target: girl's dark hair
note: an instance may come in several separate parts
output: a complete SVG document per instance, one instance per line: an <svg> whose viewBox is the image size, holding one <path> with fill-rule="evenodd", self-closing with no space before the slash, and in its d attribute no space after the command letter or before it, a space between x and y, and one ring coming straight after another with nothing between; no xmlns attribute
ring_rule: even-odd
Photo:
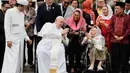
<svg viewBox="0 0 130 73"><path fill-rule="evenodd" d="M73 1L77 1L78 5L77 9L78 7L79 9L79 1L77 0L72 0L70 3L72 4Z"/></svg>

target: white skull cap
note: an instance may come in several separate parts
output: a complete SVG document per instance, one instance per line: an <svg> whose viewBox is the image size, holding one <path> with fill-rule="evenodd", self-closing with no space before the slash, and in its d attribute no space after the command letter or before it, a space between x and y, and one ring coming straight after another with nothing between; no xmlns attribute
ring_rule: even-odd
<svg viewBox="0 0 130 73"><path fill-rule="evenodd" d="M26 0L17 0L17 3L25 6L29 4L30 3Z"/></svg>

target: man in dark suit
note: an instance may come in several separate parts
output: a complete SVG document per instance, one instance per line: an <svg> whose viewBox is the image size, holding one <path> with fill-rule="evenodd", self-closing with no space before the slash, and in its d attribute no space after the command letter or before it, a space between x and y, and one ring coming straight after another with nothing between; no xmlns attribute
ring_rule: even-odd
<svg viewBox="0 0 130 73"><path fill-rule="evenodd" d="M5 38L4 25L4 15L6 11L10 6L8 1L3 1L2 4L0 11L0 46L1 44L0 48L1 46L0 51L0 73L1 73L1 69L2 67L4 54L5 48Z"/></svg>
<svg viewBox="0 0 130 73"><path fill-rule="evenodd" d="M37 11L36 23L37 31L38 33L40 31L43 25L47 22L52 22L52 24L55 20L57 16L61 16L62 15L61 12L60 6L54 3L53 0L46 0L45 3L44 3L40 6L39 7Z"/></svg>

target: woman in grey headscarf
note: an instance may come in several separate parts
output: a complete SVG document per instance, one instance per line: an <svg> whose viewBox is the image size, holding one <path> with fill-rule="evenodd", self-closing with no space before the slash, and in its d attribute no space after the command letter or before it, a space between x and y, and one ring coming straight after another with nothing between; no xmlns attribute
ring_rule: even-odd
<svg viewBox="0 0 130 73"><path fill-rule="evenodd" d="M103 70L102 66L101 68L103 62L106 58L106 52L107 48L105 46L105 40L103 36L101 34L101 29L100 31L99 27L95 26L92 28L91 28L90 32L86 34L86 36L83 41L82 44L86 41L90 43L92 46L90 48L89 58L90 60L90 68L89 66L88 70L93 70L94 66L95 60L99 60L99 63L97 67L98 70Z"/></svg>

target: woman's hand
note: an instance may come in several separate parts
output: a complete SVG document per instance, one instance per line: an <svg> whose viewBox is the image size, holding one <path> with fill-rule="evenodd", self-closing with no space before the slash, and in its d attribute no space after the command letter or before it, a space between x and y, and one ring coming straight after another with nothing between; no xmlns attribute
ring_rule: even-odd
<svg viewBox="0 0 130 73"><path fill-rule="evenodd" d="M61 33L63 35L67 34L69 32L69 28L65 28Z"/></svg>
<svg viewBox="0 0 130 73"><path fill-rule="evenodd" d="M89 25L88 24L88 28L92 29L91 28L94 26Z"/></svg>
<svg viewBox="0 0 130 73"><path fill-rule="evenodd" d="M102 18L99 18L97 21L97 26L101 25L100 24L100 21L102 21Z"/></svg>
<svg viewBox="0 0 130 73"><path fill-rule="evenodd" d="M106 26L104 27L108 28L108 24L106 23L104 23L106 22L102 20L100 21L101 25Z"/></svg>
<svg viewBox="0 0 130 73"><path fill-rule="evenodd" d="M64 39L65 37L65 35L69 32L69 28L65 28L61 33L63 37Z"/></svg>
<svg viewBox="0 0 130 73"><path fill-rule="evenodd" d="M89 38L91 41L91 37L89 33L85 33L85 34L88 40Z"/></svg>
<svg viewBox="0 0 130 73"><path fill-rule="evenodd" d="M74 34L77 35L80 33L75 31Z"/></svg>
<svg viewBox="0 0 130 73"><path fill-rule="evenodd" d="M74 29L73 31L69 32L69 34L74 34L75 33Z"/></svg>

